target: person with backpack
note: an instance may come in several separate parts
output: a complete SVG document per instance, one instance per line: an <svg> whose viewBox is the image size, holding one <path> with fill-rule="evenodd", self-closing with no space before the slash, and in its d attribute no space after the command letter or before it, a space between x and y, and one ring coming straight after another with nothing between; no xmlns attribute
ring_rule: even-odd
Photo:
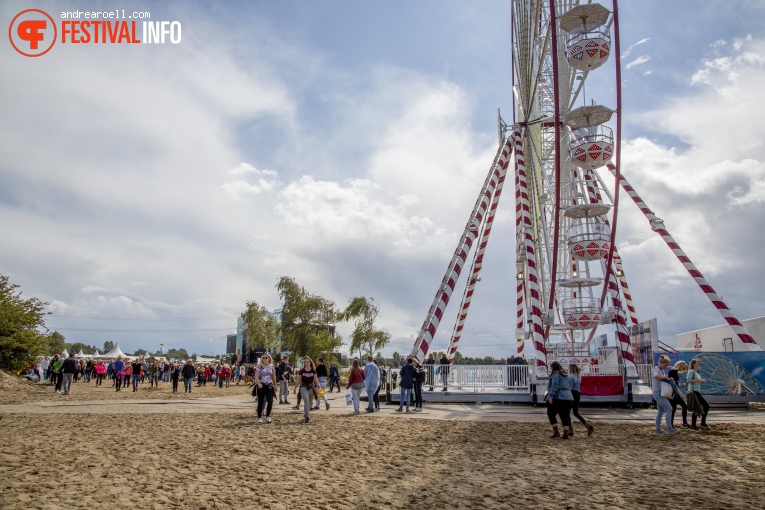
<svg viewBox="0 0 765 510"><path fill-rule="evenodd" d="M63 361L60 359L60 355L56 354L52 362L51 362L49 370L52 374L53 380L55 384L54 391L56 393L61 393L62 382L63 378L61 370L62 365Z"/></svg>
<svg viewBox="0 0 765 510"><path fill-rule="evenodd" d="M337 387L337 392L341 392L340 383L340 376L339 371L335 363L330 363L329 376L330 385L329 392L332 392L333 387L336 385Z"/></svg>

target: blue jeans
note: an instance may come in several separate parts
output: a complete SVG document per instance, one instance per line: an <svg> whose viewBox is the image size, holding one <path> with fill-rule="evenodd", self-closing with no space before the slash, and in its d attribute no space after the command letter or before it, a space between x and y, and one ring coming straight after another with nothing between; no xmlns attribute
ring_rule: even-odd
<svg viewBox="0 0 765 510"><path fill-rule="evenodd" d="M191 392L193 380L193 377L189 378L184 378L184 388L185 392Z"/></svg>
<svg viewBox="0 0 765 510"><path fill-rule="evenodd" d="M656 432L661 431L661 424L662 414L664 414L666 426L668 431L673 430L671 418L671 405L668 399L659 395L654 394L652 395L657 404L656 427Z"/></svg>
<svg viewBox="0 0 765 510"><path fill-rule="evenodd" d="M359 411L360 407L360 394L362 390L360 389L355 389L351 388L351 389L354 411Z"/></svg>
<svg viewBox="0 0 765 510"><path fill-rule="evenodd" d="M63 392L68 395L72 383L74 374L72 373L63 373Z"/></svg>
<svg viewBox="0 0 765 510"><path fill-rule="evenodd" d="M132 374L131 377L132 385L134 390L137 390L140 380L140 374L136 375L137 374Z"/></svg>
<svg viewBox="0 0 765 510"><path fill-rule="evenodd" d="M400 387L401 394L400 395L400 408L404 408L404 403L406 403L406 409L409 409L413 388L406 388Z"/></svg>
<svg viewBox="0 0 765 510"><path fill-rule="evenodd" d="M372 412L375 408L375 403L374 399L375 391L367 388L366 390L367 392L368 402L367 409L372 410Z"/></svg>

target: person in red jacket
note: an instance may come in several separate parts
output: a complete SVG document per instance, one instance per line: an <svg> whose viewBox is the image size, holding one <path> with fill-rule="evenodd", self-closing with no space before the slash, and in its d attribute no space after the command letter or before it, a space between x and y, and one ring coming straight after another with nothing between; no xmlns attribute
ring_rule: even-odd
<svg viewBox="0 0 765 510"><path fill-rule="evenodd" d="M360 393L364 386L365 375L363 370L361 369L359 359L355 358L352 363L352 366L346 389L350 389L352 394L354 409L354 414L360 414Z"/></svg>

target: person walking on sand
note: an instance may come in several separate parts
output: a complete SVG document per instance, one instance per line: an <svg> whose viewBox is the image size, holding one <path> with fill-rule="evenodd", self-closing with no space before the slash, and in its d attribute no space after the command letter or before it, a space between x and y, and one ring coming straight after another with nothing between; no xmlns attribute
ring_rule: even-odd
<svg viewBox="0 0 765 510"><path fill-rule="evenodd" d="M310 421L310 411L312 407L312 401L315 389L318 385L318 378L316 374L315 366L310 357L307 356L303 358L303 367L298 372L298 378L300 385L300 394L303 400L304 410L304 423L308 424Z"/></svg>
<svg viewBox="0 0 765 510"><path fill-rule="evenodd" d="M172 382L172 393L177 393L178 389L178 383L181 373L181 369L180 365L176 363L175 365L171 367L170 378Z"/></svg>
<svg viewBox="0 0 765 510"><path fill-rule="evenodd" d="M682 420L682 428L686 429L690 428L687 421L687 411L688 407L681 392L680 375L686 373L688 369L687 364L683 361L678 361L670 370L668 374L669 379L674 383L673 387L674 393L672 399L670 399L671 409L671 420L672 428L674 428L674 420L678 404L681 408Z"/></svg>
<svg viewBox="0 0 765 510"><path fill-rule="evenodd" d="M317 361L316 371L319 383L319 387L324 391L323 400L325 405L325 409L329 410L330 406L326 394L326 389L328 377L328 373L326 365L324 365L323 358L319 357ZM314 410L319 410L319 399L317 395L316 407L315 405Z"/></svg>
<svg viewBox="0 0 765 510"><path fill-rule="evenodd" d="M123 360L121 355L119 355L116 361L113 362L113 371L115 384L116 388L116 392L119 392L125 377L125 363Z"/></svg>
<svg viewBox="0 0 765 510"><path fill-rule="evenodd" d="M400 407L395 411L402 412L405 404L407 413L410 412L410 402L414 385L415 369L412 363L412 355L406 357L405 362L399 373L400 399Z"/></svg>
<svg viewBox="0 0 765 510"><path fill-rule="evenodd" d="M364 383L365 379L365 375L364 370L361 369L359 358L354 358L350 372L346 389L350 389L352 396L354 410L353 414L360 414L360 394L365 385Z"/></svg>
<svg viewBox="0 0 765 510"><path fill-rule="evenodd" d="M195 368L192 360L188 359L182 369L181 374L184 379L184 385L185 393L191 393L194 376L197 375L197 369Z"/></svg>
<svg viewBox="0 0 765 510"><path fill-rule="evenodd" d="M339 371L335 363L330 363L329 375L330 387L329 392L332 392L333 387L336 385L337 388L337 392L341 392L340 383L340 376Z"/></svg>
<svg viewBox="0 0 765 510"><path fill-rule="evenodd" d="M75 375L79 368L79 364L75 357L74 353L70 353L70 357L63 361L61 368L62 375L63 381L63 394L68 395L70 391L73 379Z"/></svg>
<svg viewBox="0 0 765 510"><path fill-rule="evenodd" d="M661 428L661 423L662 415L664 415L667 430L666 434L675 434L679 431L673 428L671 418L671 406L668 398L662 395L661 382L669 384L669 378L665 372L670 363L669 357L662 355L659 359L658 365L653 368L652 375L652 395L657 407L657 413L655 421L656 430L656 434L663 434L665 433Z"/></svg>
<svg viewBox="0 0 765 510"><path fill-rule="evenodd" d="M55 385L54 390L55 393L63 393L61 392L63 378L62 374L61 369L63 362L59 354L56 354L51 362L49 370L52 374L53 381Z"/></svg>
<svg viewBox="0 0 765 510"><path fill-rule="evenodd" d="M277 378L279 385L279 404L285 404L289 405L290 403L288 399L289 395L289 381L293 371L289 363L289 355L283 355L281 363L277 366Z"/></svg>
<svg viewBox="0 0 765 510"><path fill-rule="evenodd" d="M138 392L138 386L140 382L141 378L142 364L137 358L131 365L132 368L131 377L133 392Z"/></svg>
<svg viewBox="0 0 765 510"><path fill-rule="evenodd" d="M573 398L573 406L572 404L573 415L586 427L588 436L592 435L595 427L579 414L579 406L581 394L580 392L581 384L581 372L580 367L576 364L573 363L569 365L569 375L572 379L572 384L571 391ZM574 436L574 430L572 425L569 432L570 437Z"/></svg>
<svg viewBox="0 0 765 510"><path fill-rule="evenodd" d="M564 370L562 366L559 362L555 361L550 364L551 373L548 380L547 401L548 406L547 414L554 433L549 437L554 438L568 439L571 422L570 413L573 403L574 398L571 392L573 380ZM563 435L561 436L558 428L556 415L560 417L561 424L563 428Z"/></svg>
<svg viewBox="0 0 765 510"><path fill-rule="evenodd" d="M708 430L711 429L706 422L707 415L709 410L709 405L701 394L701 384L706 383L706 379L702 378L700 374L701 361L698 357L690 361L690 366L686 380L688 384L687 404L692 413L692 420L691 429L698 430L696 424L697 420L697 416L701 416L701 421L700 428Z"/></svg>
<svg viewBox="0 0 765 510"><path fill-rule="evenodd" d="M95 365L96 381L96 386L101 387L102 383L107 370L105 363L101 360Z"/></svg>
<svg viewBox="0 0 765 510"><path fill-rule="evenodd" d="M261 425L264 405L266 413L265 423L272 423L270 417L275 393L276 377L276 370L273 364L273 360L269 354L264 354L261 358L258 366L255 371L256 383L258 388L257 395L258 400L257 411L258 418L257 423Z"/></svg>
<svg viewBox="0 0 765 510"><path fill-rule="evenodd" d="M366 412L371 413L375 412L375 404L374 395L379 390L380 382L380 371L372 355L367 355L367 363L364 368L364 387L367 393L368 401Z"/></svg>

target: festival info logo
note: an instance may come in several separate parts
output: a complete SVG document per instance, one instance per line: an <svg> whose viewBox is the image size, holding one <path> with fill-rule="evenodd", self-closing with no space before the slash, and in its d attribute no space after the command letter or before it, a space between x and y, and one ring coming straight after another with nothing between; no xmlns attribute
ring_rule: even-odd
<svg viewBox="0 0 765 510"><path fill-rule="evenodd" d="M52 17L42 10L36 9L27 9L16 15L11 22L9 28L9 39L15 50L21 54L30 57L37 57L45 54L52 48L56 41L57 35L56 25Z"/></svg>

